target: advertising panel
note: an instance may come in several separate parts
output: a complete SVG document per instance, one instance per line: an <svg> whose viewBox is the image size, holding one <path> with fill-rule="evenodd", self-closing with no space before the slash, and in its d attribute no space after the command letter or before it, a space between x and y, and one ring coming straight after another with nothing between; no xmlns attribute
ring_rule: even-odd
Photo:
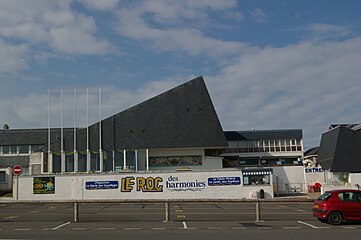
<svg viewBox="0 0 361 240"><path fill-rule="evenodd" d="M109 189L118 189L118 181L87 181L85 184L86 189L89 190Z"/></svg>
<svg viewBox="0 0 361 240"><path fill-rule="evenodd" d="M54 194L55 192L55 177L33 177L33 194Z"/></svg>

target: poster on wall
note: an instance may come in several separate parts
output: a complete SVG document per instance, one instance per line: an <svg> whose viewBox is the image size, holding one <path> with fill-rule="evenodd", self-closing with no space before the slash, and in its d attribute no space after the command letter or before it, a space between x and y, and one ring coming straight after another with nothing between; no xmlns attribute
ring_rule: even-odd
<svg viewBox="0 0 361 240"><path fill-rule="evenodd" d="M55 192L55 177L33 177L33 194L54 194Z"/></svg>
<svg viewBox="0 0 361 240"><path fill-rule="evenodd" d="M87 181L85 184L86 190L92 190L109 189L118 189L118 181Z"/></svg>
<svg viewBox="0 0 361 240"><path fill-rule="evenodd" d="M240 177L211 177L213 178L208 178L208 185L211 186L224 186L235 185L239 185L241 184L241 180Z"/></svg>

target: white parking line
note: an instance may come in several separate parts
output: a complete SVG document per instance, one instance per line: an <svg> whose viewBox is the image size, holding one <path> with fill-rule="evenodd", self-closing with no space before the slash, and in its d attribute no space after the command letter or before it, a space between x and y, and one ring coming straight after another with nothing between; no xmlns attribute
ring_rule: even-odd
<svg viewBox="0 0 361 240"><path fill-rule="evenodd" d="M65 222L67 223L64 223L56 227L52 228L52 230L56 230L60 228L69 224L71 223L69 222Z"/></svg>
<svg viewBox="0 0 361 240"><path fill-rule="evenodd" d="M27 228L22 228L24 229L13 229L16 231L29 231L31 229Z"/></svg>
<svg viewBox="0 0 361 240"><path fill-rule="evenodd" d="M188 228L186 222L182 222L183 224L184 229L187 229Z"/></svg>
<svg viewBox="0 0 361 240"><path fill-rule="evenodd" d="M308 223L302 221L298 221L298 223L308 226L312 228L313 228L317 229L318 227Z"/></svg>

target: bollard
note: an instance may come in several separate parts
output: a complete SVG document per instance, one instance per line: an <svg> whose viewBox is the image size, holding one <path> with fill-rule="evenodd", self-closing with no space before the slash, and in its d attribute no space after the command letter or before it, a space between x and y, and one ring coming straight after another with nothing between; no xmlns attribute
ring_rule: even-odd
<svg viewBox="0 0 361 240"><path fill-rule="evenodd" d="M79 220L79 215L78 202L74 202L74 222L78 222Z"/></svg>
<svg viewBox="0 0 361 240"><path fill-rule="evenodd" d="M256 219L257 223L259 221L261 221L260 217L261 219L260 212L260 202L259 199L256 203Z"/></svg>
<svg viewBox="0 0 361 240"><path fill-rule="evenodd" d="M167 202L165 202L165 221L163 222L169 222L170 220L170 204L167 200Z"/></svg>

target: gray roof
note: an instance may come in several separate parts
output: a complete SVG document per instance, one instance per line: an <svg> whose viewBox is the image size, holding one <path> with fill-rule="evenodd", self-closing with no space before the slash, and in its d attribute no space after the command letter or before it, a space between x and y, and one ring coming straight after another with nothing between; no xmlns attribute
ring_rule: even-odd
<svg viewBox="0 0 361 240"><path fill-rule="evenodd" d="M226 131L224 132L227 140L230 141L234 141L255 140L267 140L288 139L302 139L302 130L300 129L286 129L282 130L261 130L239 131Z"/></svg>
<svg viewBox="0 0 361 240"><path fill-rule="evenodd" d="M204 81L202 77L198 77L192 80L137 105L106 119L101 121L102 127L102 149L110 150L117 149L192 148L225 148L228 144L225 137L220 123ZM20 130L0 130L0 145L42 144L47 145L47 129L24 129ZM99 150L99 123L89 126L90 150ZM87 128L77 129L77 150L86 150L87 140ZM66 151L73 151L74 133L73 129L68 128L64 130L64 147ZM60 129L52 129L51 134L52 151L60 151Z"/></svg>
<svg viewBox="0 0 361 240"><path fill-rule="evenodd" d="M204 81L202 77L198 77L186 83L172 89L102 121L103 130L103 134L111 136L106 145L114 145L118 149L139 148L190 148L194 147L211 148L223 148L228 145L214 107ZM91 127L97 132L98 126L97 124ZM112 135L115 131L116 136Z"/></svg>
<svg viewBox="0 0 361 240"><path fill-rule="evenodd" d="M336 128L340 126L346 127L351 129L355 131L360 131L361 129L361 124L359 123L355 124L333 124L329 126L329 130L334 129L332 128Z"/></svg>
<svg viewBox="0 0 361 240"><path fill-rule="evenodd" d="M321 141L318 153L317 163L319 163L324 169L328 169L332 172L361 172L361 131L357 131L347 126L340 125L322 134Z"/></svg>
<svg viewBox="0 0 361 240"><path fill-rule="evenodd" d="M29 165L29 157L27 156L0 156L0 167L12 167L15 165L19 165L23 167L28 167Z"/></svg>

